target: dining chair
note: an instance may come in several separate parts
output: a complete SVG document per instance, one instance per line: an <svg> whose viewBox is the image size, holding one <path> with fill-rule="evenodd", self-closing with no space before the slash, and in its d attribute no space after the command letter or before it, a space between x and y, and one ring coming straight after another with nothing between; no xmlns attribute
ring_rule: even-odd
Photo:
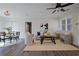
<svg viewBox="0 0 79 59"><path fill-rule="evenodd" d="M4 43L5 45L5 36L2 35L0 38Z"/></svg>
<svg viewBox="0 0 79 59"><path fill-rule="evenodd" d="M0 43L1 41L1 35L0 37Z"/></svg>
<svg viewBox="0 0 79 59"><path fill-rule="evenodd" d="M16 39L19 39L20 33L21 32L16 32Z"/></svg>
<svg viewBox="0 0 79 59"><path fill-rule="evenodd" d="M37 32L36 39L40 40L41 38L40 39L41 33L39 32Z"/></svg>

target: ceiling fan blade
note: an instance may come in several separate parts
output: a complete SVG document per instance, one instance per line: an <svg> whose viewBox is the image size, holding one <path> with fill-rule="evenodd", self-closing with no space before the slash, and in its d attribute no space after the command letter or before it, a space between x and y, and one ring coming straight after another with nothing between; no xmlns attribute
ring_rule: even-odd
<svg viewBox="0 0 79 59"><path fill-rule="evenodd" d="M65 9L68 11L70 9Z"/></svg>
<svg viewBox="0 0 79 59"><path fill-rule="evenodd" d="M55 8L47 8L47 10L53 9L57 9Z"/></svg>
<svg viewBox="0 0 79 59"><path fill-rule="evenodd" d="M65 12L67 10L64 10L63 8L59 10L61 10L61 11Z"/></svg>
<svg viewBox="0 0 79 59"><path fill-rule="evenodd" d="M61 7L64 7L69 6L75 3L68 3L64 5L61 5Z"/></svg>
<svg viewBox="0 0 79 59"><path fill-rule="evenodd" d="M61 9L62 12L68 11L69 9L64 10L66 9Z"/></svg>
<svg viewBox="0 0 79 59"><path fill-rule="evenodd" d="M54 9L61 7L61 3L56 3L56 7L52 8L47 8L47 10Z"/></svg>
<svg viewBox="0 0 79 59"><path fill-rule="evenodd" d="M56 12L56 11L55 9L52 13L52 14Z"/></svg>
<svg viewBox="0 0 79 59"><path fill-rule="evenodd" d="M57 3L56 8L57 8L61 7L61 3Z"/></svg>

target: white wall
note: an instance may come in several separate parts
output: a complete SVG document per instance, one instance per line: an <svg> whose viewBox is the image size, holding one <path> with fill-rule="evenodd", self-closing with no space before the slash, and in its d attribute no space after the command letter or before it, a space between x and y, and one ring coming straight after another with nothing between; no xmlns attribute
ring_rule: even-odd
<svg viewBox="0 0 79 59"><path fill-rule="evenodd" d="M73 18L73 36L74 34L73 44L77 45L78 47L79 45L79 19L78 15L74 15Z"/></svg>
<svg viewBox="0 0 79 59"><path fill-rule="evenodd" d="M7 25L4 27L12 27L12 31L20 31L21 33L20 34L20 38L25 38L25 23L22 21L7 21L5 24Z"/></svg>
<svg viewBox="0 0 79 59"><path fill-rule="evenodd" d="M49 27L49 31L52 32L56 32L60 30L59 22L59 18L58 20L51 20L49 21L48 19Z"/></svg>
<svg viewBox="0 0 79 59"><path fill-rule="evenodd" d="M66 13L64 13L62 14L61 12L57 14L59 15L53 14L50 13L53 11L47 11L46 8L51 6L51 7L54 5L50 4L46 3L48 4L18 4L20 5L16 4L0 4L1 9L0 7L1 14L0 15L5 16L3 15L2 15L5 9L6 11L7 8L11 9L9 10L11 13L11 14L10 18L14 18L12 19L7 19L9 18L5 19L4 17L0 17L0 31L4 31L4 29L2 28L12 26L13 27L12 30L15 31L20 31L21 33L20 38L26 38L25 31L25 22L29 21L30 22L31 20L32 24L32 33L36 35L39 30L40 32L40 24L43 23L48 23L49 29L50 32L57 31L61 30L60 29L60 27L59 23L62 18L64 18L64 17ZM77 5L73 5L73 7L71 6L68 8L66 9L70 9L68 13L67 11L68 15L65 16L72 16L73 18L72 17L73 21L72 23L73 25L73 32L72 30L74 37L73 43L79 46L79 35L78 37L79 33L79 25L77 26L74 25L76 24L74 23L79 22L79 17L78 19L79 13L78 15L79 9L79 5L75 4ZM57 18L61 17L61 19L53 19L53 17ZM41 18L47 18L45 19L39 19ZM25 19L20 19L21 18L27 18ZM77 12L77 16L76 14ZM18 19L16 19L17 17Z"/></svg>
<svg viewBox="0 0 79 59"><path fill-rule="evenodd" d="M48 19L50 20L36 20L32 21L32 33L36 35L37 35L37 32L41 31L40 25L43 23L44 25L44 23L48 23L48 31L50 32L59 31L59 27L58 20L52 19Z"/></svg>
<svg viewBox="0 0 79 59"><path fill-rule="evenodd" d="M79 46L79 16L78 18L79 14L74 13L73 15L72 13L72 28L73 40L73 44Z"/></svg>
<svg viewBox="0 0 79 59"><path fill-rule="evenodd" d="M5 18L4 18L0 16L0 32L4 31L5 29L4 30L5 26L5 22L6 24Z"/></svg>
<svg viewBox="0 0 79 59"><path fill-rule="evenodd" d="M58 20L52 19L48 20L29 20L29 22L32 22L32 34L37 35L37 31L38 33L41 29L40 28L40 24L43 23L48 23L48 28L50 33L51 32L58 31L59 29ZM28 22L28 20L23 21L25 20L22 21L20 20L18 21L8 21L6 22L6 26L4 27L12 27L12 30L15 31L20 31L21 33L20 37L23 38L25 38L25 22Z"/></svg>
<svg viewBox="0 0 79 59"><path fill-rule="evenodd" d="M25 33L25 22L28 22L29 21L29 22L32 22L32 34L37 35L37 32L39 32L40 31L40 25L41 23L48 23L48 28L50 33L51 32L51 33L55 31L60 31L60 24L59 24L61 19L65 18L64 17L60 19L57 20L57 19L49 19L49 20L46 20L46 19L41 19L41 20L28 20L26 19L26 20L22 20L20 19L20 20L18 20L16 19L17 21L11 21L11 18L10 21L8 21L5 18L2 18L0 17L0 31L4 31L4 29L3 28L5 28L5 27L12 27L12 29L13 31L20 31L21 32L20 38L23 38L26 39L26 33ZM79 30L79 18L78 15L72 15L72 19L73 21L72 21L72 25L74 26L72 28L73 37L75 38L73 39L73 44L74 44L76 45L79 46L79 36L78 35L79 35L79 31L78 30ZM78 26L75 25L78 22ZM65 17L66 18L66 17Z"/></svg>
<svg viewBox="0 0 79 59"><path fill-rule="evenodd" d="M24 20L18 19L20 20L16 19L15 20L14 22L13 19L5 19L4 21L0 21L0 27L1 29L0 30L2 31L2 28L11 27L12 27L12 31L20 31L20 38L22 38L26 39L27 42L25 30L25 22L32 22L32 34L37 35L37 31L38 33L41 29L40 28L41 23L44 23L42 24L47 23L48 23L48 26L49 32L53 33L52 32L60 30L59 29L58 20L53 19L45 20ZM5 30L4 29L4 31L5 31ZM25 41L25 43L26 43L26 42Z"/></svg>
<svg viewBox="0 0 79 59"><path fill-rule="evenodd" d="M51 33L55 31L60 31L60 24L59 23L62 18L60 19L51 19L45 20L47 19L35 20L26 20L28 19L24 20L20 19L19 21L19 19L15 19L15 22L14 20L13 22L11 18L10 21L8 21L4 18L1 18L0 16L0 31L4 31L3 27L4 28L7 27L11 27L9 26L13 27L12 30L15 31L20 31L21 33L20 38L25 38L26 40L25 26L25 22L29 22L27 21L32 22L32 34L37 35L37 32L41 31L40 30L40 24L43 23L48 23L48 28L50 33L51 31ZM78 37L79 33L79 19L78 15L72 15L72 21L73 19L72 24L73 26L72 31L74 39L73 40L73 44L78 45L79 47L79 35ZM78 22L78 26L74 25ZM64 18L64 17L63 16L63 18ZM66 17L65 16L65 18L66 18ZM16 22L16 20L17 20L17 21Z"/></svg>

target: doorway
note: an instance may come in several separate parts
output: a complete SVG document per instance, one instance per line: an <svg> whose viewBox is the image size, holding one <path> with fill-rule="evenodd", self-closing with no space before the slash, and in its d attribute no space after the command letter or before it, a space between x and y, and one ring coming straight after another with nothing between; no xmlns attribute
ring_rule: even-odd
<svg viewBox="0 0 79 59"><path fill-rule="evenodd" d="M32 22L25 22L25 28L26 32L32 33Z"/></svg>

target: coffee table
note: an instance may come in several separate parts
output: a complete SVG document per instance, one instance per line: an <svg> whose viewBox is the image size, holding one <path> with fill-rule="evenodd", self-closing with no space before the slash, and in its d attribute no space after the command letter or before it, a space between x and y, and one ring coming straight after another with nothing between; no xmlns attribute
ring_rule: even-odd
<svg viewBox="0 0 79 59"><path fill-rule="evenodd" d="M45 38L50 38L53 43L56 44L55 39L57 37L53 36L40 36L41 40L40 39L42 45Z"/></svg>

